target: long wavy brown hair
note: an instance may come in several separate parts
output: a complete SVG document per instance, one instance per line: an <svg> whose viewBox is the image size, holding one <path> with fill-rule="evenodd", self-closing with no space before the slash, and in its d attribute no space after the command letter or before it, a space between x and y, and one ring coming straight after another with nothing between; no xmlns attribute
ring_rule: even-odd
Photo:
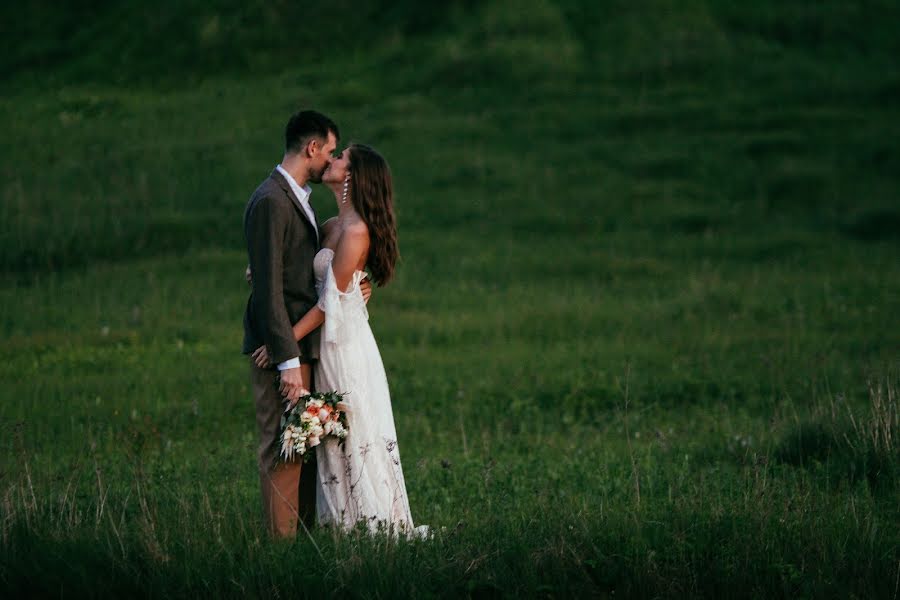
<svg viewBox="0 0 900 600"><path fill-rule="evenodd" d="M393 188L390 168L385 159L374 149L366 145L353 143L349 148L351 198L354 209L362 218L368 227L370 238L370 246L367 265L375 282L380 286L386 285L393 277L396 264L399 258L396 221L393 205Z"/></svg>

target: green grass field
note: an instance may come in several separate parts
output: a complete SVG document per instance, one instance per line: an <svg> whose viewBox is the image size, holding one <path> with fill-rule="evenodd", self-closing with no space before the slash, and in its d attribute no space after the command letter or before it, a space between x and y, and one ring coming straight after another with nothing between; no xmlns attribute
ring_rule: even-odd
<svg viewBox="0 0 900 600"><path fill-rule="evenodd" d="M335 595L372 598L446 596L751 597L900 598L900 147L900 8L893 2L726 2L456 1L434 10L401 0L379 10L349 2L270 3L221 1L140 6L75 2L65 9L41 2L3 8L0 94L0 307L0 588L3 596L254 596ZM239 354L246 289L241 219L248 196L281 158L283 125L293 110L312 106L336 118L345 138L377 146L393 166L402 258L396 282L375 292L370 317L387 368L413 518L441 530L433 541L398 541L317 530L290 543L272 543L262 533L255 462L256 435L246 360ZM322 219L336 212L329 192L319 186L312 199Z"/></svg>

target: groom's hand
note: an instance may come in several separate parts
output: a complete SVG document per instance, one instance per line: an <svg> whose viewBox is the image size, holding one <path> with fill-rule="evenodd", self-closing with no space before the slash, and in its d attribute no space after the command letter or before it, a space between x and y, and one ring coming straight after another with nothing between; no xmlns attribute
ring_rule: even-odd
<svg viewBox="0 0 900 600"><path fill-rule="evenodd" d="M372 287L369 281L368 276L361 281L360 285L360 289L365 303L367 304L371 296L372 292Z"/></svg>
<svg viewBox="0 0 900 600"><path fill-rule="evenodd" d="M279 390L283 397L292 404L296 402L304 389L304 385L301 368L297 367L280 371L280 386Z"/></svg>
<svg viewBox="0 0 900 600"><path fill-rule="evenodd" d="M265 345L262 345L253 352L252 357L253 360L258 367L262 369L268 369L270 365L267 352Z"/></svg>

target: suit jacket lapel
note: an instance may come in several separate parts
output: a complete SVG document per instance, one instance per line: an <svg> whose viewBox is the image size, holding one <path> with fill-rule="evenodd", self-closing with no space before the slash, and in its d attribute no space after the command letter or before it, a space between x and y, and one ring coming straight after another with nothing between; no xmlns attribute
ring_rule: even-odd
<svg viewBox="0 0 900 600"><path fill-rule="evenodd" d="M277 169L272 172L271 176L277 181L290 199L302 218L313 230L314 234L318 240L318 228L316 223L310 221L310 219L299 200L293 192L290 185L281 173ZM314 216L316 215L310 203L310 208Z"/></svg>

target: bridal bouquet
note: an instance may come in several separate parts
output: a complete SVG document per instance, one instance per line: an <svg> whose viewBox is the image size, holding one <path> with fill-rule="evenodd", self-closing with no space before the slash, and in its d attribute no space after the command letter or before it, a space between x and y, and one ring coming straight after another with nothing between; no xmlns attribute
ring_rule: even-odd
<svg viewBox="0 0 900 600"><path fill-rule="evenodd" d="M347 435L348 429L346 413L349 407L342 401L343 394L333 391L324 393L313 393L302 396L294 406L285 412L281 419L281 448L280 457L282 461L289 462L301 455L305 462L309 456L308 450L318 445L324 437L331 435L343 440Z"/></svg>

